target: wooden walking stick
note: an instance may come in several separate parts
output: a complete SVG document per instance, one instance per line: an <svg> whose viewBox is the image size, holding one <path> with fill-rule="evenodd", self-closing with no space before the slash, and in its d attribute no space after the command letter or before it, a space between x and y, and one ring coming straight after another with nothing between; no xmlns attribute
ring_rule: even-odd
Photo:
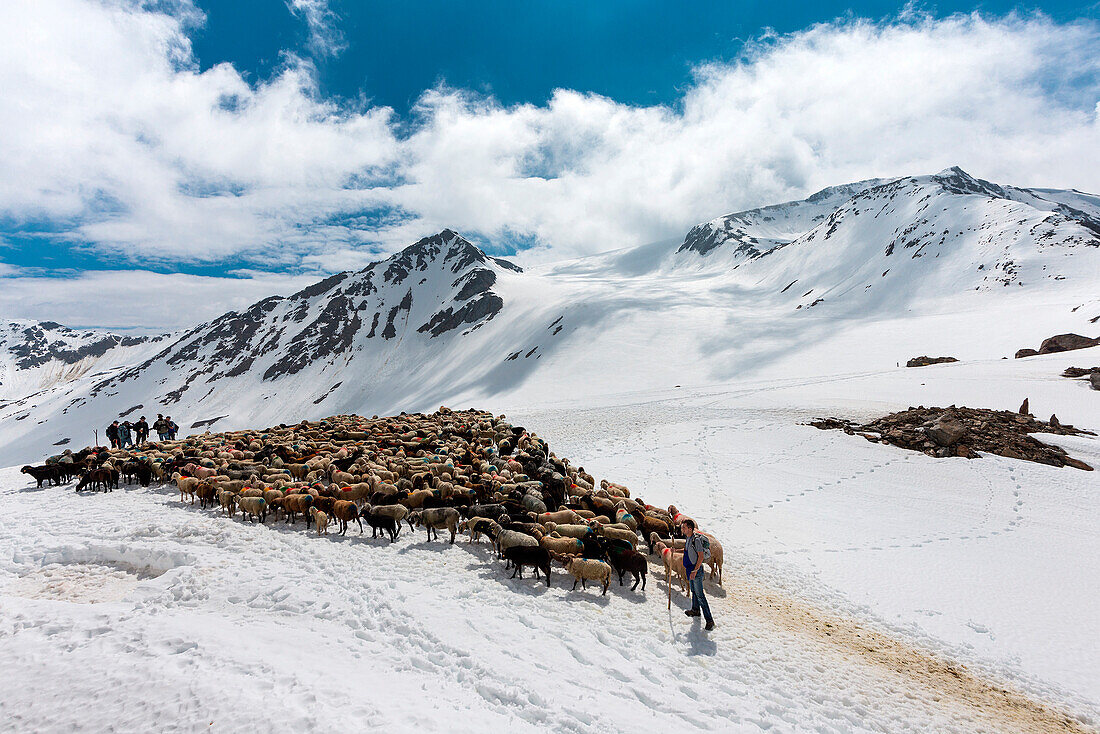
<svg viewBox="0 0 1100 734"><path fill-rule="evenodd" d="M671 582L671 566L666 569L666 578L668 589L668 610L671 611L671 599L672 595Z"/></svg>

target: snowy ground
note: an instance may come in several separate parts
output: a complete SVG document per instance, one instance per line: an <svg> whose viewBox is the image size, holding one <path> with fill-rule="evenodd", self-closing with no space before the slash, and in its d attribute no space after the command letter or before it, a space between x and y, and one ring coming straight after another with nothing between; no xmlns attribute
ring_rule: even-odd
<svg viewBox="0 0 1100 734"><path fill-rule="evenodd" d="M548 439L553 449L659 505L675 502L725 541L726 588L709 587L719 627L709 635L680 613L686 601L675 593L669 614L664 579L651 574L646 592L573 590L557 568L550 588L530 580L510 580L485 547L426 543L422 534L404 534L395 545L357 535L317 537L298 528L250 525L180 504L177 493L157 488L78 496L71 489L37 488L14 468L0 471L0 666L15 673L0 693L6 728L20 731L311 730L329 726L370 730L655 731L689 728L720 731L929 732L1096 730L1100 723L1100 550L1098 474L997 458L941 460L798 424L817 416L869 417L912 404L1015 408L1026 395L1034 413L1087 427L1100 428L1100 395L1056 374L1066 365L1098 362L1098 349L1068 355L610 395L601 403L492 407ZM1100 439L1059 438L1074 456L1100 467Z"/></svg>

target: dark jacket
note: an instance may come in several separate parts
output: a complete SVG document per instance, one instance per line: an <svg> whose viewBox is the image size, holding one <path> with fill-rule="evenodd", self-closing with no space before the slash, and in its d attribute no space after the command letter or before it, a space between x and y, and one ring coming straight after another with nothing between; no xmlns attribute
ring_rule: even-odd
<svg viewBox="0 0 1100 734"><path fill-rule="evenodd" d="M117 439L119 436L119 427L111 423L106 429L105 434L108 439Z"/></svg>

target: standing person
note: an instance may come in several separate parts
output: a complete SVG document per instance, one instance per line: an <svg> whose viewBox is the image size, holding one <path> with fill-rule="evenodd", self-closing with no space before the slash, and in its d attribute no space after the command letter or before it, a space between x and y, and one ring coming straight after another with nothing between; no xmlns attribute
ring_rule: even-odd
<svg viewBox="0 0 1100 734"><path fill-rule="evenodd" d="M710 559L710 546L709 539L696 531L695 521L690 518L684 518L681 522L681 529L686 539L683 561L688 574L692 600L692 608L684 612L688 617L699 617L701 612L706 621L705 630L712 630L715 626L708 602L704 594L703 583L704 576L703 569L704 562Z"/></svg>
<svg viewBox="0 0 1100 734"><path fill-rule="evenodd" d="M165 416L165 421L166 425L167 433L169 440L175 440L179 428L177 424L172 420L170 416Z"/></svg>
<svg viewBox="0 0 1100 734"><path fill-rule="evenodd" d="M134 424L135 432L136 430L136 441L138 445L146 443L148 439L150 428L145 416L141 416L138 422Z"/></svg>
<svg viewBox="0 0 1100 734"><path fill-rule="evenodd" d="M106 428L105 433L110 443L111 448L119 448L119 422L116 420Z"/></svg>
<svg viewBox="0 0 1100 734"><path fill-rule="evenodd" d="M166 439L166 424L162 414L158 414L156 420L153 425L153 429L158 433L159 441L164 442Z"/></svg>
<svg viewBox="0 0 1100 734"><path fill-rule="evenodd" d="M128 421L124 421L119 427L118 431L120 448L125 448L133 445L131 430L132 424Z"/></svg>

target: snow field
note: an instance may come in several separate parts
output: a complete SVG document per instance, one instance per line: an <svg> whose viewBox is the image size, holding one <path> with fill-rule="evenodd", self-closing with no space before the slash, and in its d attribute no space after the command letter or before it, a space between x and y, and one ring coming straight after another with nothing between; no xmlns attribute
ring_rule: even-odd
<svg viewBox="0 0 1100 734"><path fill-rule="evenodd" d="M820 415L868 417L916 403L1014 408L1026 394L1036 413L1057 412L1063 422L1100 427L1100 407L1080 382L1055 377L1068 363L1095 363L1094 350L1048 357L769 380L613 395L578 403L488 406L547 439L554 451L660 505L674 502L724 542L725 588L707 585L718 628L710 634L680 613L688 602L676 592L670 614L663 575L653 563L646 590L570 591L572 579L555 566L551 588L530 578L512 580L486 546L432 542L406 530L396 544L357 534L324 537L279 523L253 525L181 503L174 489L125 487L112 493L78 495L69 487L39 489L15 467L0 472L0 665L17 673L0 692L0 710L10 731L305 730L328 728L589 732L688 729L748 732L856 732L1095 731L1100 723L1100 624L1095 613L1100 585L1097 474L998 458L942 460L799 424ZM1091 437L1058 437L1072 455L1100 467L1100 441Z"/></svg>

